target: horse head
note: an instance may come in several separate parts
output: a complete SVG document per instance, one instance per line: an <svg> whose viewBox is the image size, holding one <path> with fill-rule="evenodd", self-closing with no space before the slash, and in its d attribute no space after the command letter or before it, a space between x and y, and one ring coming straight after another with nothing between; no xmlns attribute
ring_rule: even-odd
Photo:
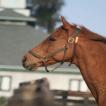
<svg viewBox="0 0 106 106"><path fill-rule="evenodd" d="M78 40L78 36L80 32L80 27L76 26L78 25L70 24L62 15L61 20L63 25L62 25L58 28L42 42L37 46L26 53L23 59L23 66L29 70L36 70L38 67L51 65L59 62L64 63L62 62L67 62L74 61L74 52L75 44L76 44Z"/></svg>

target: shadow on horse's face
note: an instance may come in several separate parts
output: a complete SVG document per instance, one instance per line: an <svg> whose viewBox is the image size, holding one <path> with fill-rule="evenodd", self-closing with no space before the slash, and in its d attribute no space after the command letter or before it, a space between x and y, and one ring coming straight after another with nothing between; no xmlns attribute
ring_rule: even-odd
<svg viewBox="0 0 106 106"><path fill-rule="evenodd" d="M59 62L64 61L64 62L68 61L72 58L73 52L73 48L75 40L73 36L75 32L76 35L76 29L77 29L75 25L72 25L67 22L64 17L61 18L63 25L60 27L47 38L40 44L39 45L32 49L24 56L23 61L23 66L29 70L36 70L38 67L51 65Z"/></svg>

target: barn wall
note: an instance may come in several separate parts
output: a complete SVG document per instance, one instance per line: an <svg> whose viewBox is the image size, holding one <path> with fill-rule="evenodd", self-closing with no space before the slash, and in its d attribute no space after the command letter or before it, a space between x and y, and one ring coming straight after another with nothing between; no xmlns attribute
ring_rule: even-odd
<svg viewBox="0 0 106 106"><path fill-rule="evenodd" d="M2 90L1 88L0 92L0 96L11 96L13 92L14 89L18 88L20 82L32 81L40 78L44 78L44 77L48 78L50 84L50 88L52 89L59 90L69 90L70 85L69 85L71 80L74 80L72 84L73 84L71 88L71 89L75 90L74 89L76 90L77 84L77 79L78 81L81 80L84 82L81 75L78 73L73 71L76 69L71 69L70 73L69 71L67 72L62 71L61 73L61 71L59 72L60 71L52 72L48 73L44 71L36 72L31 72L21 69L23 68L18 69L20 68L14 69L10 69L6 68L6 69L1 68L0 71L0 77L5 78L4 81L6 82L3 82L2 78L1 81L2 83L0 84L5 88L2 88L6 90ZM87 90L86 86L84 85L83 85L83 89L81 90ZM60 70L64 70L62 69L57 69ZM5 83L4 85L1 84ZM8 83L9 83L11 84L8 85ZM83 84L85 83L81 83ZM9 89L8 88L9 85Z"/></svg>

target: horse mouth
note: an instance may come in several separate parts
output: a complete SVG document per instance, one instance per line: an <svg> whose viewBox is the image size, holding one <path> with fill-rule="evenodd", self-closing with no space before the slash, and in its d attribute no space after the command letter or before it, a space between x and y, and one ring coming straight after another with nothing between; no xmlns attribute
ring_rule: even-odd
<svg viewBox="0 0 106 106"><path fill-rule="evenodd" d="M24 68L30 71L38 71L38 67L40 67L36 64L31 64L24 66Z"/></svg>
<svg viewBox="0 0 106 106"><path fill-rule="evenodd" d="M23 67L27 70L32 71L40 71L38 70L41 66L41 70L43 66L44 67L54 65L52 64L56 62L54 61L48 61L47 63L41 62L34 63L30 64L27 64L23 63Z"/></svg>

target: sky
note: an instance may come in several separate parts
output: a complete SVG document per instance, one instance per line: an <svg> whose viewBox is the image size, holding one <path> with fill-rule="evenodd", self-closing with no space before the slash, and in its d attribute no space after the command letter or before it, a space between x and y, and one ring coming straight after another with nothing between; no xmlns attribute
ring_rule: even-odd
<svg viewBox="0 0 106 106"><path fill-rule="evenodd" d="M65 1L65 5L62 7L61 11L61 15L62 15L70 22L82 25L99 34L101 34L101 35L106 37L106 0L63 0Z"/></svg>

